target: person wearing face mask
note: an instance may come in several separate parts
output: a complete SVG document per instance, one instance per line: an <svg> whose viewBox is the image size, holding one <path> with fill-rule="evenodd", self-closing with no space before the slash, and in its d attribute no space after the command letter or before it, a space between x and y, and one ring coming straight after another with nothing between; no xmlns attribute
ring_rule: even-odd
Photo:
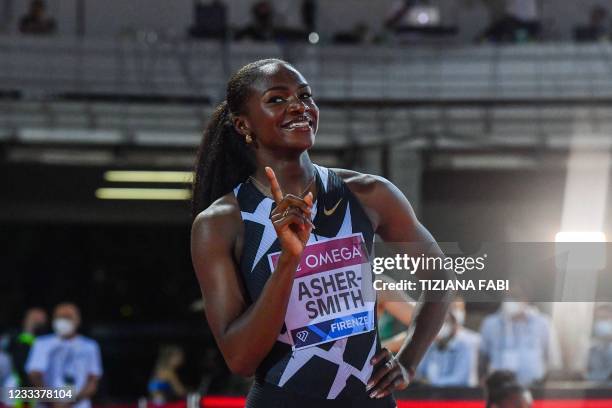
<svg viewBox="0 0 612 408"><path fill-rule="evenodd" d="M480 373L484 376L488 372L496 370L508 370L516 374L518 382L522 385L526 386L542 380L550 369L555 369L560 365L559 348L555 334L549 318L527 303L527 298L522 289L514 287L497 312L485 318L481 327L480 364Z"/></svg>
<svg viewBox="0 0 612 408"><path fill-rule="evenodd" d="M78 333L78 329L80 322L80 312L76 305L69 303L62 303L57 305L54 311L52 324L54 333L46 336L41 336L35 343L29 354L26 366L26 370L33 385L37 387L59 387L68 386L73 387L74 400L71 404L73 408L91 408L90 398L96 393L99 379L102 374L100 351L97 342Z"/></svg>
<svg viewBox="0 0 612 408"><path fill-rule="evenodd" d="M596 307L595 312L593 328L592 343L589 349L587 372L587 379L593 381L612 381L612 304L601 304Z"/></svg>
<svg viewBox="0 0 612 408"><path fill-rule="evenodd" d="M450 306L449 312L454 316L458 326L457 335L463 338L466 342L470 344L472 351L471 355L473 359L471 365L471 369L469 382L469 386L478 386L478 357L481 339L479 333L466 327L465 328L466 308L464 299L458 295Z"/></svg>
<svg viewBox="0 0 612 408"><path fill-rule="evenodd" d="M435 342L429 349L417 370L417 375L427 382L434 386L468 386L473 385L472 375L475 370L474 366L476 363L476 350L473 346L473 344L461 331L461 325L451 308L436 338Z"/></svg>
<svg viewBox="0 0 612 408"><path fill-rule="evenodd" d="M31 348L38 337L47 332L47 313L41 308L35 307L27 310L24 316L21 332L9 338L6 350L12 361L14 369L14 378L17 385L24 387L31 386L28 376L25 370L25 364Z"/></svg>

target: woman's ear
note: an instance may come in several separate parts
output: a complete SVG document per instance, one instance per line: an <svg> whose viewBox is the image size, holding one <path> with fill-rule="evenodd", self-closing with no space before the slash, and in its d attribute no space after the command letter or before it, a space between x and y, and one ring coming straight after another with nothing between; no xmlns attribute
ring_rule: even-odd
<svg viewBox="0 0 612 408"><path fill-rule="evenodd" d="M233 124L235 129L238 133L244 137L245 137L251 133L246 119L241 116L238 116L233 118Z"/></svg>

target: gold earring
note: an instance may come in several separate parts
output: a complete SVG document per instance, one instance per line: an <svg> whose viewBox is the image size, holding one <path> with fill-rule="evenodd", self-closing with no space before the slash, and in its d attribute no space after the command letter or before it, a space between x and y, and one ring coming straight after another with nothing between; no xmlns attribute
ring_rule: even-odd
<svg viewBox="0 0 612 408"><path fill-rule="evenodd" d="M252 143L253 139L251 135L249 134L248 133L245 137L245 140L247 144L248 144Z"/></svg>

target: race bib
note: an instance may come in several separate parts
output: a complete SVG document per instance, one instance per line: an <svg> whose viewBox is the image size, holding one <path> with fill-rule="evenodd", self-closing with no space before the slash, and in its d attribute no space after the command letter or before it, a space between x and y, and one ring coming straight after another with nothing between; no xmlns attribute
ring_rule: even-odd
<svg viewBox="0 0 612 408"><path fill-rule="evenodd" d="M285 322L293 349L297 350L374 330L374 317L375 293L372 284L371 267L362 234L351 235L319 241L306 246L295 276L285 318ZM268 259L273 271L281 252L277 252L269 255Z"/></svg>

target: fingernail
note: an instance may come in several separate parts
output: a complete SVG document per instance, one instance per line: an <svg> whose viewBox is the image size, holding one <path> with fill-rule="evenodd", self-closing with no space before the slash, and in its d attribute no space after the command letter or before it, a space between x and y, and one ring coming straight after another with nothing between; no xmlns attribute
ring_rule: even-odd
<svg viewBox="0 0 612 408"><path fill-rule="evenodd" d="M370 391L370 390L374 385L374 383L372 382L368 382L366 386L366 392Z"/></svg>
<svg viewBox="0 0 612 408"><path fill-rule="evenodd" d="M377 396L377 392L376 391L372 392L369 396L371 398L376 398Z"/></svg>

